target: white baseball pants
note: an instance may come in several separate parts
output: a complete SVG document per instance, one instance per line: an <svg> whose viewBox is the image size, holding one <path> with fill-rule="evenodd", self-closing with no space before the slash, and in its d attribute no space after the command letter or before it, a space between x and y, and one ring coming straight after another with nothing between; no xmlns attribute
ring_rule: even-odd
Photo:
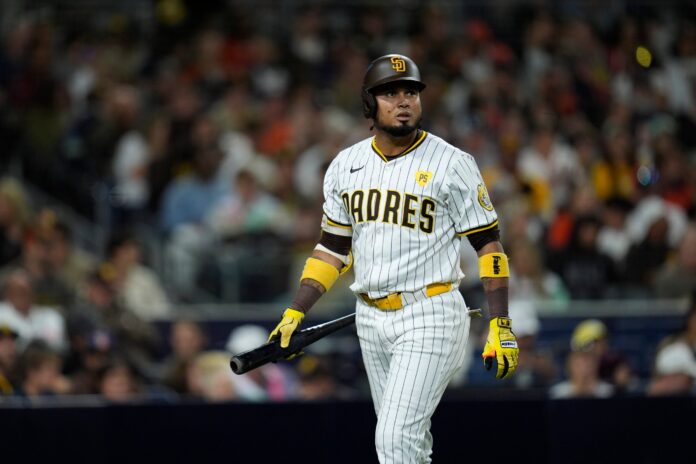
<svg viewBox="0 0 696 464"><path fill-rule="evenodd" d="M375 409L378 419L375 435L377 453L380 464L430 463L433 443L430 431L430 420L449 382L463 363L470 325L465 301L456 288L452 291L420 300L407 305L400 310L384 311L367 305L358 297L356 313L356 325Z"/></svg>

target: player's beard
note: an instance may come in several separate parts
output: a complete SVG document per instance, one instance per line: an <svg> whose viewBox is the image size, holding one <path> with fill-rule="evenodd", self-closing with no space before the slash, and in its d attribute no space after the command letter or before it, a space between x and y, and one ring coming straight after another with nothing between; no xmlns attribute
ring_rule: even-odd
<svg viewBox="0 0 696 464"><path fill-rule="evenodd" d="M377 116L374 121L374 125L377 129L386 133L394 137L404 137L412 133L419 128L421 123L422 117L420 117L416 120L414 124L400 123L396 125L389 125L383 124Z"/></svg>

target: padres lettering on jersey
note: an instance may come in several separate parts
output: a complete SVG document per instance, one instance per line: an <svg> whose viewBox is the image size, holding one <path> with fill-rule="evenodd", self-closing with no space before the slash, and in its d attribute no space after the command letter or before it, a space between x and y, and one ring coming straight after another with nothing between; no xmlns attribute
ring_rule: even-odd
<svg viewBox="0 0 696 464"><path fill-rule="evenodd" d="M459 267L461 237L473 232L492 227L497 223L497 215L491 204L478 168L472 156L456 148L436 136L422 132L413 146L397 157L387 159L374 144L372 138L364 140L340 152L328 168L324 182L325 201L322 228L328 232L351 237L356 279L351 288L354 292L367 293L374 299L394 292L415 291L435 282L457 282L464 276Z"/></svg>
<svg viewBox="0 0 696 464"><path fill-rule="evenodd" d="M352 223L357 224L367 221L379 221L412 229L418 228L421 232L432 233L434 225L434 216L436 204L432 198L424 198L410 193L372 188L368 190L356 190L352 192L343 193L341 197L346 208L350 212Z"/></svg>

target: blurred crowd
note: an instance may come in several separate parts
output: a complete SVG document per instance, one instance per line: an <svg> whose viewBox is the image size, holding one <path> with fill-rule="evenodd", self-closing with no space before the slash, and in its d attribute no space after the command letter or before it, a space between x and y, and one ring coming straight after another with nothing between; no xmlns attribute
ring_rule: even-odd
<svg viewBox="0 0 696 464"><path fill-rule="evenodd" d="M687 299L696 287L696 10L686 2L551 2L445 2L424 6L418 3L351 2L335 6L281 2L227 2L211 10L186 0L135 1L139 11L59 9L38 1L25 9L5 7L0 50L0 174L0 230L1 318L0 391L117 394L145 385L163 387L150 393L165 396L173 392L277 398L312 391L309 380L332 381L322 357L309 357L289 370L275 364L256 385L233 385L215 376L228 368L224 352L202 353L206 334L194 321L175 322L166 343L151 321L173 317L176 304L204 302L279 302L291 291L298 263L318 239L324 170L340 149L371 134L360 110L360 84L369 61L387 52L403 52L418 62L425 82L423 127L476 157L500 218L503 241L512 263L511 297L513 304L630 298ZM34 208L30 191L37 189L86 218L107 237L92 249L75 241L73 226L54 209ZM573 349L567 371L594 370L597 356ZM461 287L470 302L480 298L479 280L467 276ZM462 265L468 276L477 276L475 255L465 242ZM541 361L546 386L566 377ZM149 263L146 251L155 246L163 259ZM569 386L556 386L554 395L563 395Z"/></svg>
<svg viewBox="0 0 696 464"><path fill-rule="evenodd" d="M92 303L112 301L109 306L87 306L67 316L53 308L34 304L30 280L24 271L16 271L8 277L0 312L0 404L46 404L71 398L95 398L113 403L156 402L175 403L195 401L216 402L225 401L266 402L369 399L369 389L354 334L320 340L291 362L268 363L243 375L234 375L230 368L230 357L266 343L268 328L254 324L240 324L230 332L223 347L210 343L206 323L177 318L165 326L155 326L115 305L104 283L92 282ZM542 325L533 308L524 302L514 302L510 309L520 350L518 370L508 382L498 382L483 366L479 356L487 334L474 330L469 340L465 365L450 387L451 394L475 394L483 389L504 389L547 396L552 399L577 398L606 398L618 396L679 396L696 394L696 291L680 328L662 339L647 357L650 364L645 375L634 354L646 347L616 344L607 325L600 319L584 319L573 328L568 345L555 348L540 344ZM639 343L648 345L648 341L639 336Z"/></svg>

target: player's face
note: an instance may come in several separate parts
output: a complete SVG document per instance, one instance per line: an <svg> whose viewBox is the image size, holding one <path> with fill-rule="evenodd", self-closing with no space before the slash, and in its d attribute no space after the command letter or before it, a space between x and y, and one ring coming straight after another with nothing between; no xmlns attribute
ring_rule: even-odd
<svg viewBox="0 0 696 464"><path fill-rule="evenodd" d="M405 84L401 84L378 90L375 94L375 98L377 102L377 112L374 123L375 127L393 136L400 137L408 135L417 129L421 121L422 115L422 110L419 91L416 87Z"/></svg>

